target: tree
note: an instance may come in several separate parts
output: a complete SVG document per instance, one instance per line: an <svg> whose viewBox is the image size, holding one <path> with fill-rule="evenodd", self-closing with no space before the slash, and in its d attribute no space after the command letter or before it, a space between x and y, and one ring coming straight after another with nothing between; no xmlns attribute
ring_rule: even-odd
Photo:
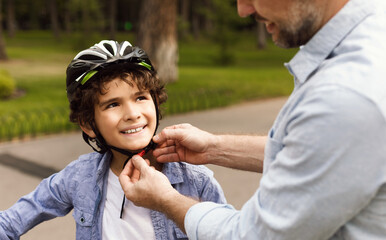
<svg viewBox="0 0 386 240"><path fill-rule="evenodd" d="M185 39L189 34L189 18L190 14L191 2L190 0L183 0L177 2L181 5L179 5L179 21L178 25L179 25L178 33L180 38Z"/></svg>
<svg viewBox="0 0 386 240"><path fill-rule="evenodd" d="M2 20L2 0L0 0L0 60L6 60L8 59L5 49L5 44L3 38Z"/></svg>
<svg viewBox="0 0 386 240"><path fill-rule="evenodd" d="M266 30L264 24L265 23L259 22L257 24L257 28L256 32L257 36L257 48L260 49L264 49L266 48L267 36Z"/></svg>
<svg viewBox="0 0 386 240"><path fill-rule="evenodd" d="M212 32L212 37L219 47L218 55L215 59L216 63L220 65L229 65L234 62L234 58L233 45L237 38L237 34L235 31L238 25L242 24L245 20L241 19L237 14L233 5L236 2L233 0L212 0L212 4L211 8L206 9L206 17L212 19L214 25L214 29Z"/></svg>
<svg viewBox="0 0 386 240"><path fill-rule="evenodd" d="M200 24L200 20L201 20L203 16L200 1L198 0L192 2L192 16L191 18L192 30L194 38L197 39L200 37L201 29Z"/></svg>
<svg viewBox="0 0 386 240"><path fill-rule="evenodd" d="M71 3L72 5L71 1L65 1L64 6L63 19L64 17L64 28L66 33L68 34L72 31L71 18Z"/></svg>
<svg viewBox="0 0 386 240"><path fill-rule="evenodd" d="M109 31L110 39L115 39L116 37L116 26L117 8L117 0L110 0L109 3Z"/></svg>
<svg viewBox="0 0 386 240"><path fill-rule="evenodd" d="M11 38L13 38L15 34L16 30L15 10L15 4L14 0L8 0L7 9L7 24L8 36Z"/></svg>
<svg viewBox="0 0 386 240"><path fill-rule="evenodd" d="M165 82L173 82L177 81L178 75L177 63L178 59L177 27L177 0L143 0L140 15L140 20L137 38L137 45L144 49L148 54L160 77Z"/></svg>
<svg viewBox="0 0 386 240"><path fill-rule="evenodd" d="M55 38L58 39L60 38L60 33L58 19L58 15L57 4L56 0L49 0L49 6L51 22L51 28L53 32Z"/></svg>

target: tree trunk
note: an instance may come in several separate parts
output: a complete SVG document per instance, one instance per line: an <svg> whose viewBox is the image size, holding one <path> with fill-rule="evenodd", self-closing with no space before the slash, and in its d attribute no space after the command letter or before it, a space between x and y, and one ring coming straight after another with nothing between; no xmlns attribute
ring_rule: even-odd
<svg viewBox="0 0 386 240"><path fill-rule="evenodd" d="M264 24L265 23L259 22L257 24L257 31L256 29L257 37L257 48L260 49L265 49L266 47L267 35L266 30Z"/></svg>
<svg viewBox="0 0 386 240"><path fill-rule="evenodd" d="M110 39L116 39L116 27L117 9L117 0L111 0L109 3L110 8L109 17L109 31Z"/></svg>
<svg viewBox="0 0 386 240"><path fill-rule="evenodd" d="M64 11L64 28L66 33L68 34L72 31L71 18L71 8L70 10L71 1L67 1L65 2Z"/></svg>
<svg viewBox="0 0 386 240"><path fill-rule="evenodd" d="M0 61L3 60L7 60L8 58L8 57L5 50L5 44L3 39L3 35L2 20L3 18L2 11L3 13L2 8L2 0L0 0Z"/></svg>
<svg viewBox="0 0 386 240"><path fill-rule="evenodd" d="M205 14L202 19L203 25L203 29L204 29L206 33L212 32L214 29L213 18L212 20L209 16L205 16ZM208 10L210 12L217 11L217 9L214 9L212 2L214 2L211 0L204 0L202 3L204 8ZM224 2L223 4L228 4Z"/></svg>
<svg viewBox="0 0 386 240"><path fill-rule="evenodd" d="M177 63L178 59L178 49L176 25L177 11L177 0L144 0L141 8L139 28L138 31L137 44L147 52L153 64L157 71L160 78L166 83L177 81L178 75Z"/></svg>
<svg viewBox="0 0 386 240"><path fill-rule="evenodd" d="M200 1L196 0L194 0L192 3L192 10L193 8L192 15L192 21L191 19L192 25L192 30L194 38L197 39L200 37L201 30L200 29L200 18L201 14L199 13L200 5Z"/></svg>
<svg viewBox="0 0 386 240"><path fill-rule="evenodd" d="M11 38L13 38L15 34L16 30L15 10L14 0L8 0L7 11L7 24L8 36Z"/></svg>
<svg viewBox="0 0 386 240"><path fill-rule="evenodd" d="M51 27L54 37L58 40L60 37L60 33L58 19L57 4L56 0L49 0L50 17L51 19Z"/></svg>
<svg viewBox="0 0 386 240"><path fill-rule="evenodd" d="M81 4L82 10L82 19L83 31L83 35L86 39L91 34L90 17L90 13L89 6L90 0L82 0Z"/></svg>
<svg viewBox="0 0 386 240"><path fill-rule="evenodd" d="M180 34L179 36L183 39L185 39L189 34L189 30L190 26L188 26L189 22L189 11L191 7L191 1L189 0L181 0L180 2L179 0L180 8L180 15L182 22L182 26L183 26L180 30Z"/></svg>

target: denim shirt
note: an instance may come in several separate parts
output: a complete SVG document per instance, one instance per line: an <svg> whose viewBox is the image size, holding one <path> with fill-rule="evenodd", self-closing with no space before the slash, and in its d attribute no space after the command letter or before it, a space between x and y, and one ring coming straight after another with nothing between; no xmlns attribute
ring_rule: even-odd
<svg viewBox="0 0 386 240"><path fill-rule="evenodd" d="M43 221L68 214L74 208L73 215L76 222L76 239L83 240L90 239L101 239L103 211L106 195L108 171L111 157L109 153L102 155L97 152L80 156L78 160L74 161L61 171L43 180L35 190L22 198L8 210L0 212L0 239L19 239L19 236ZM198 200L222 203L226 201L221 187L213 177L213 173L205 167L192 165L184 163L165 163L162 171L168 178L174 188L184 195L190 196ZM186 235L170 220L162 213L155 211L151 211L151 218L157 240L166 239L187 239Z"/></svg>
<svg viewBox="0 0 386 240"><path fill-rule="evenodd" d="M309 40L286 66L294 77L295 87L290 97L279 113L268 135L265 150L263 175L259 187L251 199L246 202L240 212L227 205L222 205L211 203L199 203L190 208L185 218L185 227L189 239L231 240L242 239L258 240L263 239L308 239L366 239L376 240L386 239L386 68L385 64L386 50L386 0L350 0L340 11Z"/></svg>

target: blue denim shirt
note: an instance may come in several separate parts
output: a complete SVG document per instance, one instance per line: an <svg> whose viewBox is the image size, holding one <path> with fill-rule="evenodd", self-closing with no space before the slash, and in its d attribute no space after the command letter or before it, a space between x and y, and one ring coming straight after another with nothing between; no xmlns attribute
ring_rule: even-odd
<svg viewBox="0 0 386 240"><path fill-rule="evenodd" d="M264 168L259 188L251 199L246 202L240 212L230 206L211 203L200 203L190 208L185 218L185 228L190 239L230 240L243 239L257 240L262 239L307 239L339 239L376 240L386 239L386 31L386 0L350 0L294 57L286 66L294 77L295 89L279 113L268 135L265 151Z"/></svg>
<svg viewBox="0 0 386 240"><path fill-rule="evenodd" d="M8 210L0 212L0 239L19 239L19 236L43 221L68 214L74 208L73 215L76 222L76 239L89 240L101 239L104 202L106 197L107 177L110 160L110 154L91 153L80 156L78 160L74 161L61 171L43 180L35 190L22 198ZM182 194L204 201L210 201L221 203L226 201L222 190L218 183L213 177L213 173L205 167L192 165L184 163L166 163L163 168L163 173L167 176L174 188ZM186 235L170 220L162 213L155 211L151 211L151 217L155 233L156 239L187 239Z"/></svg>

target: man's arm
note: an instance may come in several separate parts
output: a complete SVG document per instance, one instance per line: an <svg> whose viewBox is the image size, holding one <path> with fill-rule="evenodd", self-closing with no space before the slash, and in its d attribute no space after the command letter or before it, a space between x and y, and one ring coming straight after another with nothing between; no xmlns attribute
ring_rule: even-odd
<svg viewBox="0 0 386 240"><path fill-rule="evenodd" d="M237 169L262 173L263 169L264 151L266 141L267 137L263 136L232 135L218 135L217 138L217 142L212 148L208 149L208 155L209 163L221 166Z"/></svg>
<svg viewBox="0 0 386 240"><path fill-rule="evenodd" d="M231 135L214 135L196 128L189 124L181 124L165 128L162 132L156 135L153 139L158 145L157 149L152 152L159 162L170 162L183 161L194 164L213 164L236 169L258 172L262 172L263 166L264 150L267 137L263 136Z"/></svg>

